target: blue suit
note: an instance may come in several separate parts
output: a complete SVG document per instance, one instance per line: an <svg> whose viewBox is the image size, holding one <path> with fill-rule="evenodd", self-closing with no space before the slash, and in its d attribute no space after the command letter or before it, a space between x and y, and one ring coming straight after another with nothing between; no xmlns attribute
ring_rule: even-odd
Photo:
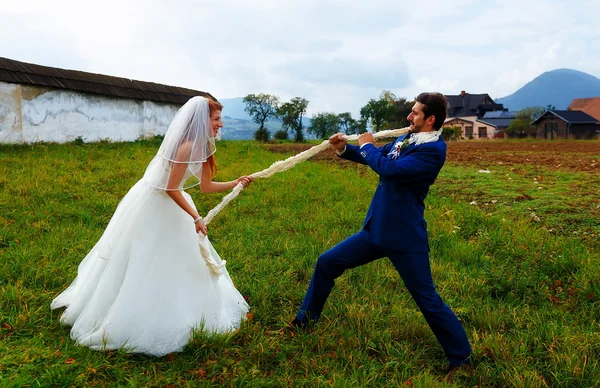
<svg viewBox="0 0 600 388"><path fill-rule="evenodd" d="M455 366L467 362L472 352L465 331L455 315L438 295L431 275L427 229L424 217L424 200L445 161L446 153L446 144L441 138L436 141L419 145L409 145L399 153L402 137L380 148L368 143L361 148L348 144L342 158L369 166L378 174L380 179L363 224L362 230L321 255L318 260L308 289L302 305L296 317L297 321L304 324L310 319L317 321L337 278L347 269L353 268L387 256L397 270L439 342L442 346L451 365Z"/></svg>

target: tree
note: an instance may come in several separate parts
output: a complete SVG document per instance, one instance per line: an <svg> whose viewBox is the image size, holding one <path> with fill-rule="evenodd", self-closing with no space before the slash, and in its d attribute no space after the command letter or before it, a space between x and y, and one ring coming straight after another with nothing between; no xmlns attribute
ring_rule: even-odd
<svg viewBox="0 0 600 388"><path fill-rule="evenodd" d="M361 118L365 121L371 120L374 127L374 132L380 131L385 123L389 121L395 111L395 105L396 97L393 93L383 90L378 100L371 99L360 111Z"/></svg>
<svg viewBox="0 0 600 388"><path fill-rule="evenodd" d="M303 98L297 97L293 97L290 101L283 104L278 108L278 114L283 120L282 126L286 131L290 130L295 132L295 142L301 142L304 140L303 131L303 124L302 120L307 108L309 101Z"/></svg>
<svg viewBox="0 0 600 388"><path fill-rule="evenodd" d="M356 121L357 123L357 127L358 131L357 134L367 133L367 126L368 122L366 120L360 119Z"/></svg>
<svg viewBox="0 0 600 388"><path fill-rule="evenodd" d="M540 107L527 107L517 112L516 117L510 124L506 131L506 135L511 138L522 138L535 135L535 128L531 124L539 115L540 113L544 112L544 108Z"/></svg>
<svg viewBox="0 0 600 388"><path fill-rule="evenodd" d="M309 133L315 134L318 138L322 139L326 139L340 130L340 121L338 115L328 112L324 112L322 113L318 113L312 117L310 127L307 129Z"/></svg>
<svg viewBox="0 0 600 388"><path fill-rule="evenodd" d="M250 94L243 98L243 101L246 105L245 110L251 117L253 121L260 125L260 126L255 135L255 139L264 139L268 140L269 135L268 131L264 128L264 123L270 118L277 118L277 111L279 103L279 97L262 93L257 95Z"/></svg>
<svg viewBox="0 0 600 388"><path fill-rule="evenodd" d="M389 118L389 128L403 128L408 126L408 122L407 117L411 112L415 101L409 101L404 97L400 97L393 102L394 107L391 114Z"/></svg>
<svg viewBox="0 0 600 388"><path fill-rule="evenodd" d="M361 133L361 126L358 120L353 119L350 112L345 112L338 115L339 125L340 129L348 135L356 134Z"/></svg>

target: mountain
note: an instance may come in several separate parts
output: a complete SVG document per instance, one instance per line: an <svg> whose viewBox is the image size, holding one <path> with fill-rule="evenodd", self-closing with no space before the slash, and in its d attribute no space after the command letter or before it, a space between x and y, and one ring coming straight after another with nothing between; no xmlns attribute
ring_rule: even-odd
<svg viewBox="0 0 600 388"><path fill-rule="evenodd" d="M569 69L556 69L542 74L531 81L512 94L508 96L496 99L495 101L502 104L511 111L517 111L526 107L538 106L545 107L549 105L553 105L559 110L565 110L574 98L600 97L600 79L586 73L580 71Z"/></svg>
<svg viewBox="0 0 600 388"><path fill-rule="evenodd" d="M253 122L251 118L245 110L245 104L242 97L237 98L221 99L218 101L223 105L222 118L223 123L222 136L223 140L250 140L254 139L254 132L259 128L259 124ZM276 131L281 129L282 122L278 119L270 119L265 124L265 128L270 132L272 138ZM314 135L311 135L306 132L306 128L310 125L310 119L303 117L304 131L305 139L314 139ZM289 139L293 139L294 134L288 132Z"/></svg>
<svg viewBox="0 0 600 388"><path fill-rule="evenodd" d="M224 108L222 117L223 127L221 130L222 138L225 140L250 140L254 139L254 134L260 125L248 119L233 118L225 114L225 106ZM275 132L281 129L281 121L272 119L265 123L265 127L271 134L272 139ZM288 136L290 139L294 136L288 132Z"/></svg>
<svg viewBox="0 0 600 388"><path fill-rule="evenodd" d="M240 119L245 120L251 120L251 117L245 111L246 106L243 101L243 97L238 97L240 98L236 98L222 99L218 101L224 106L223 112L222 113L223 117L228 116L232 118Z"/></svg>

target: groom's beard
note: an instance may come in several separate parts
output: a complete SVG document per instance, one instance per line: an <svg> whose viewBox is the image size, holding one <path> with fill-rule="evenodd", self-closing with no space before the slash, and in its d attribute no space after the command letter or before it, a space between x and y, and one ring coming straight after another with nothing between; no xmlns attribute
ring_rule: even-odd
<svg viewBox="0 0 600 388"><path fill-rule="evenodd" d="M413 126L409 128L408 134L415 134L423 132L423 129L424 125L416 126L413 122L409 122L409 125ZM431 132L429 131L424 131L427 132ZM433 131L433 130L434 129L430 130Z"/></svg>
<svg viewBox="0 0 600 388"><path fill-rule="evenodd" d="M410 126L409 129L408 134L418 133L421 132L421 127L416 126L413 122L409 122Z"/></svg>

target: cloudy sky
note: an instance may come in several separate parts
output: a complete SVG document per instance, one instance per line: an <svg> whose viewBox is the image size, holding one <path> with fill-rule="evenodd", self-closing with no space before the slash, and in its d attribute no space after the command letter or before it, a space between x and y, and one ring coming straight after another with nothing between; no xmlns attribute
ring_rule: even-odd
<svg viewBox="0 0 600 388"><path fill-rule="evenodd" d="M326 111L338 113L349 111L355 116L370 98L377 98L382 90L390 90L398 96L412 98L422 91L439 91L446 94L457 94L462 90L473 93L487 93L495 99L510 94L546 70L570 68L586 72L600 78L600 1L596 0L445 0L416 1L384 0L110 0L96 1L68 0L3 0L0 10L0 56L43 65L85 71L185 87L209 92L220 99L242 97L250 93L276 94L283 102L297 96L309 99L309 114Z"/></svg>

